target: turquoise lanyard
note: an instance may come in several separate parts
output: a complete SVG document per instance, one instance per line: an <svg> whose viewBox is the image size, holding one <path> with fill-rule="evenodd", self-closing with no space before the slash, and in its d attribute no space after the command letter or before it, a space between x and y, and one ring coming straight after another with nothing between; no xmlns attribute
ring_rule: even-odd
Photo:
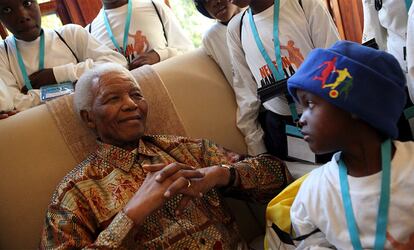
<svg viewBox="0 0 414 250"><path fill-rule="evenodd" d="M412 3L412 0L405 0L406 7L407 11L408 12Z"/></svg>
<svg viewBox="0 0 414 250"><path fill-rule="evenodd" d="M277 66L277 70L273 62L265 49L263 44L260 38L253 16L251 8L248 10L250 26L257 46L259 50L266 62L269 68L272 72L276 80L281 80L285 78L285 76L282 65L281 52L280 48L279 33L279 9L280 1L276 0L274 2L274 17L273 32L273 36L275 55Z"/></svg>
<svg viewBox="0 0 414 250"><path fill-rule="evenodd" d="M381 156L382 172L381 191L378 212L375 243L374 248L376 250L384 249L386 238L386 234L390 195L390 186L391 144L391 140L387 139L381 146ZM352 207L349 190L349 185L347 179L347 170L345 164L341 158L339 161L339 174L342 197L347 223L348 229L353 247L356 250L363 249L360 241L359 234Z"/></svg>
<svg viewBox="0 0 414 250"><path fill-rule="evenodd" d="M121 49L113 34L112 30L110 26L109 20L105 11L104 9L103 12L104 20L106 28L106 29L114 46L117 48L118 52L122 53L125 57L126 55L126 51L128 39L128 35L130 26L132 11L132 0L128 0L128 9L125 26L124 31L123 45L123 49Z"/></svg>
<svg viewBox="0 0 414 250"><path fill-rule="evenodd" d="M280 1L276 0L274 2L274 9L273 38L277 70L274 64L266 50L260 38L256 25L254 21L253 14L251 8L248 11L249 17L249 21L254 38L257 46L259 50L266 62L269 68L272 72L277 81L286 78L283 70L281 54L279 36L279 19ZM298 121L299 119L297 112L295 103L293 102L288 104L294 121Z"/></svg>
<svg viewBox="0 0 414 250"><path fill-rule="evenodd" d="M17 42L15 37L13 35L13 40L17 55L18 63L23 77L24 83L28 90L32 90L33 88L30 81L29 77L20 52L17 46ZM42 28L40 35L39 55L39 63L38 70L40 70L44 69L45 46L45 43L44 32Z"/></svg>

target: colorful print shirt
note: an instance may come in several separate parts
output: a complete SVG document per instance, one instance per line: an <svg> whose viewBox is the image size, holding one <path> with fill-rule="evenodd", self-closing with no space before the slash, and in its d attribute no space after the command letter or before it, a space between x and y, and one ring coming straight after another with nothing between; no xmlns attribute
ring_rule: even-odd
<svg viewBox="0 0 414 250"><path fill-rule="evenodd" d="M201 198L192 200L181 215L175 215L175 209L181 197L177 196L167 201L164 206L152 214L140 225L134 226L132 221L121 211L144 181L146 173L141 166L147 164L179 162L199 168L211 166L221 163L230 163L235 167L240 180L239 186L226 191L230 193L238 193L246 198L265 202L269 200L292 180L284 162L270 156L260 156L239 161L242 157L207 140L197 140L174 136L145 136L140 139L139 147L134 153L117 147L99 142L97 150L67 175L58 186L48 207L41 239L41 248L65 249L70 248L166 249L235 249L242 240L233 218L224 205L221 193L214 188Z"/></svg>

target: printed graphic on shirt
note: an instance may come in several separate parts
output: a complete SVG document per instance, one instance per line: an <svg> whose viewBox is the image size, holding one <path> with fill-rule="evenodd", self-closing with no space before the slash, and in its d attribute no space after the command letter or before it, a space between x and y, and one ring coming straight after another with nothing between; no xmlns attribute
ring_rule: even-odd
<svg viewBox="0 0 414 250"><path fill-rule="evenodd" d="M295 42L290 39L286 45L280 45L281 50L285 50L289 56L281 56L283 70L287 78L293 75L302 63L304 61L304 57L301 52L299 48L295 47ZM267 64L259 69L261 77L261 88L272 84L276 84L277 81L268 65ZM274 66L278 69L276 61L273 61Z"/></svg>
<svg viewBox="0 0 414 250"><path fill-rule="evenodd" d="M388 231L386 237L391 244L394 250L410 250L414 249L414 233L412 233L408 239L408 241L403 243L404 242L399 242L393 238L393 237Z"/></svg>
<svg viewBox="0 0 414 250"><path fill-rule="evenodd" d="M340 95L345 94L345 99L348 97L349 93L352 88L353 80L351 75L347 68L339 69L336 67L337 57L332 58L334 59L323 62L318 68L323 68L319 76L316 76L312 79L316 80L320 80L322 84L321 85L322 89L326 88L330 88L329 95L330 97L335 99L339 97ZM328 79L332 79L334 81L327 83Z"/></svg>
<svg viewBox="0 0 414 250"><path fill-rule="evenodd" d="M127 47L126 51L124 55L128 62L129 63L131 63L137 56L150 50L149 43L146 36L144 35L142 31L138 30L137 30L135 34L128 34L128 36L133 38L134 40L133 45L132 43L127 45ZM118 52L120 52L115 48L113 49Z"/></svg>

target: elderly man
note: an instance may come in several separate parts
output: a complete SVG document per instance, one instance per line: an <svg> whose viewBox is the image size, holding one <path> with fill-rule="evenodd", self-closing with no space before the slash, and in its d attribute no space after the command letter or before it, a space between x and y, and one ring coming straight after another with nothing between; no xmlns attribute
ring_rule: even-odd
<svg viewBox="0 0 414 250"><path fill-rule="evenodd" d="M94 131L98 138L98 149L67 175L59 185L48 208L41 240L41 248L112 248L135 249L236 249L242 241L232 217L223 204L221 191L242 194L247 198L252 198L263 201L272 197L292 179L283 162L265 155L240 161L241 156L222 148L207 140L195 140L176 136L144 135L148 106L134 77L123 67L113 64L103 64L84 74L78 82L74 99L76 110L86 125Z"/></svg>

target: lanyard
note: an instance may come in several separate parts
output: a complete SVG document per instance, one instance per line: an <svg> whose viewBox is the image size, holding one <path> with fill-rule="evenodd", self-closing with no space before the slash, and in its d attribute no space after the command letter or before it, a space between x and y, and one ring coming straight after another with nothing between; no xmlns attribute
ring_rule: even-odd
<svg viewBox="0 0 414 250"><path fill-rule="evenodd" d="M386 238L386 233L388 214L390 195L390 179L391 149L391 142L388 138L381 146L381 158L382 170L381 191L378 212L376 230L376 235L374 249L377 250L384 249ZM339 174L342 197L347 223L348 229L353 247L356 250L363 249L360 241L359 234L352 207L349 191L349 185L347 179L347 172L345 164L341 158L339 161Z"/></svg>
<svg viewBox="0 0 414 250"><path fill-rule="evenodd" d="M251 8L248 10L250 26L257 46L259 50L266 62L269 68L272 72L276 80L281 80L285 78L285 76L282 65L281 52L280 48L279 33L279 9L280 1L276 0L274 2L274 17L273 32L273 36L275 55L277 66L277 70L270 57L265 49L263 44L260 38L253 16Z"/></svg>
<svg viewBox="0 0 414 250"><path fill-rule="evenodd" d="M16 50L18 62L21 72L23 77L24 83L28 90L34 89L33 88L31 84L28 76L26 68L24 64L23 59L19 50L17 46L17 42L15 37L13 36L14 45ZM38 70L40 70L44 69L44 65L45 47L45 41L43 28L40 33L39 56L39 63Z"/></svg>
<svg viewBox="0 0 414 250"><path fill-rule="evenodd" d="M103 14L106 29L114 46L117 48L118 52L122 53L125 57L128 39L128 35L129 31L131 18L132 12L132 0L128 0L128 10L125 24L123 41L123 45L122 50L120 47L114 36L114 35L110 26L109 20L105 11L104 9Z"/></svg>
<svg viewBox="0 0 414 250"><path fill-rule="evenodd" d="M266 50L261 40L256 26L251 8L248 11L249 17L249 21L254 38L257 46L261 54L265 60L268 66L276 80L281 80L286 78L283 70L281 54L279 36L279 22L280 2L279 0L275 0L274 3L273 38L277 70L274 64ZM294 101L289 102L289 108L291 112L294 121L298 121L299 119Z"/></svg>
<svg viewBox="0 0 414 250"><path fill-rule="evenodd" d="M407 11L408 12L412 3L412 0L405 0L406 7Z"/></svg>

